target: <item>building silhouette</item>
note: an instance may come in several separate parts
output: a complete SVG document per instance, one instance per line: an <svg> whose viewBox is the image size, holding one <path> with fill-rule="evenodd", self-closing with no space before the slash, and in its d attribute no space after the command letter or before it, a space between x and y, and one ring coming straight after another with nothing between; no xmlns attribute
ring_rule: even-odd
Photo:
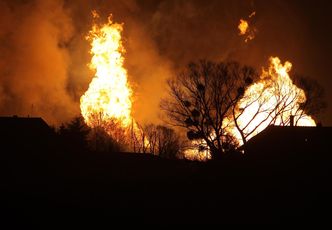
<svg viewBox="0 0 332 230"><path fill-rule="evenodd" d="M52 130L42 118L38 117L23 117L14 116L10 117L0 117L0 142L1 146L5 148L7 152L22 150L39 150L48 147L54 137Z"/></svg>
<svg viewBox="0 0 332 230"><path fill-rule="evenodd" d="M264 130L252 138L248 141L244 148L248 153L256 153L261 152L263 155L265 152L274 153L280 153L284 152L291 153L303 153L322 152L326 151L330 148L332 139L332 127L311 127L289 126L272 126L274 125L268 127Z"/></svg>

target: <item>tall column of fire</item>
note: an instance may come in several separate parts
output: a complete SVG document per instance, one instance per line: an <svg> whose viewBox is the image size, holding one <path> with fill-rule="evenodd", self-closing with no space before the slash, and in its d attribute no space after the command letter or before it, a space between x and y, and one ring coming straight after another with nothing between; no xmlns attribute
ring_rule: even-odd
<svg viewBox="0 0 332 230"><path fill-rule="evenodd" d="M132 95L132 91L128 83L127 74L127 70L123 67L125 49L122 44L121 35L123 28L122 24L113 23L111 17L109 17L107 23L100 25L94 23L93 27L86 38L90 42L91 46L90 52L92 56L91 62L88 66L95 71L95 75L92 80L87 91L85 93L80 100L81 113L87 125L93 127L98 123L98 125L103 127L106 132L110 134L111 130L108 131L107 124L111 122L115 122L123 128L129 128L132 122L131 112L132 104L131 99ZM94 19L99 17L97 13L93 12Z"/></svg>

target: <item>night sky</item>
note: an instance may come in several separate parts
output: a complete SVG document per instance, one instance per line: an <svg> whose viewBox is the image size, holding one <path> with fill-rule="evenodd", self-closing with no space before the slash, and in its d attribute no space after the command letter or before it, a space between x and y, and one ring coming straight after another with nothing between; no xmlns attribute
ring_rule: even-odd
<svg viewBox="0 0 332 230"><path fill-rule="evenodd" d="M201 59L208 59L216 61L233 60L256 67L259 72L262 66L267 66L269 56L279 56L283 62L288 60L294 64L291 74L297 73L317 80L325 88L328 105L326 112L318 118L326 126L332 126L332 106L330 102L332 98L330 64L332 49L332 36L330 19L331 5L330 1L290 1L272 0L268 1L170 0L156 1L152 0L104 1L76 0L72 1L16 0L0 0L0 115L42 116L50 125L66 121L79 113L79 98L86 90L94 73L86 67L90 60L89 45L85 37L91 27L91 10L96 9L105 20L109 14L113 14L113 21L124 24L123 41L127 51L125 64L135 94L133 112L134 117L140 122L157 121L159 115L159 100L164 96L166 79L174 75L189 62ZM257 31L255 39L245 44L237 28L240 18L247 19L254 10L257 14L250 21Z"/></svg>

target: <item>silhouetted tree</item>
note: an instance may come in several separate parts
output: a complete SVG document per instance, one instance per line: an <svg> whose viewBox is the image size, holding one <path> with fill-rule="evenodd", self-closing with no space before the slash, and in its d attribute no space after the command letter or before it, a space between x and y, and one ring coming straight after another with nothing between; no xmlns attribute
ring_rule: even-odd
<svg viewBox="0 0 332 230"><path fill-rule="evenodd" d="M125 144L120 141L115 139L105 131L105 129L99 126L95 126L97 127L92 128L89 136L88 137L89 146L91 150L99 152L119 152L125 150L126 147Z"/></svg>
<svg viewBox="0 0 332 230"><path fill-rule="evenodd" d="M242 66L234 62L218 63L206 61L201 61L197 63L192 63L180 74L168 81L169 91L169 97L162 100L161 107L166 113L169 123L186 129L188 139L193 140L204 140L213 158L217 158L230 148L230 140L234 139L227 130L228 123L230 123L227 119L232 114L232 109L242 97L245 91L245 87L252 83L254 78L258 77L253 68Z"/></svg>
<svg viewBox="0 0 332 230"><path fill-rule="evenodd" d="M160 125L148 124L143 128L144 136L146 139L146 147L148 152L163 157L171 159L177 158L177 157L181 150L181 140L178 134L172 129L168 127Z"/></svg>
<svg viewBox="0 0 332 230"><path fill-rule="evenodd" d="M91 115L90 120L90 125L92 126L90 134L88 138L90 147L93 151L104 152L116 152L123 151L127 149L129 145L129 140L128 136L129 130L121 126L121 122L114 118L106 118L104 113L95 114Z"/></svg>
<svg viewBox="0 0 332 230"><path fill-rule="evenodd" d="M165 126L163 126L159 125L158 127L157 125L157 147L159 156L171 159L175 159L179 153L181 149L181 145L179 135L176 134L174 130Z"/></svg>
<svg viewBox="0 0 332 230"><path fill-rule="evenodd" d="M303 89L306 95L306 101L300 105L300 109L306 113L307 114L317 119L320 114L327 108L327 104L325 94L324 88L321 86L317 80L301 75L297 74L293 76L293 80L296 85L302 89ZM295 120L295 124L297 124L298 120Z"/></svg>
<svg viewBox="0 0 332 230"><path fill-rule="evenodd" d="M237 131L240 134L243 145L254 135L258 133L270 125L286 126L290 124L291 115L294 119L294 125L298 125L299 122L308 119L308 115L316 117L325 107L326 105L324 98L324 92L321 86L316 81L300 76L293 77L294 82L286 80L282 80L282 76L278 76L277 81L275 77L271 77L270 74L277 74L268 70L265 77L255 83L255 89L246 91L239 103L234 105L232 115L229 119L233 121Z"/></svg>
<svg viewBox="0 0 332 230"><path fill-rule="evenodd" d="M157 155L158 147L158 133L157 126L153 124L149 124L144 126L144 132L146 137L148 141L148 151L153 154Z"/></svg>
<svg viewBox="0 0 332 230"><path fill-rule="evenodd" d="M63 124L59 127L58 134L60 138L62 143L73 150L79 150L77 151L86 150L88 146L87 138L90 131L90 129L84 122L83 118L81 117L76 117L69 122L65 124Z"/></svg>
<svg viewBox="0 0 332 230"><path fill-rule="evenodd" d="M138 123L132 123L131 132L131 141L132 151L139 153L144 153L144 154L149 152L149 144L147 134L143 126L142 126Z"/></svg>

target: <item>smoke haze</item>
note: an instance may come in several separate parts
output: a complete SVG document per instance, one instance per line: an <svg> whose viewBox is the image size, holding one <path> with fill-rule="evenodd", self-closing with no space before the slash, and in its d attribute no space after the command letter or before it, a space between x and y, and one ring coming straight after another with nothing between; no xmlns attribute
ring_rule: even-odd
<svg viewBox="0 0 332 230"><path fill-rule="evenodd" d="M108 1L68 0L5 0L0 2L0 115L41 116L50 124L59 124L79 114L79 98L86 91L94 73L86 67L90 60L89 45L85 38L91 27L91 10L96 9L104 20L112 12L114 22L124 23L123 40L127 51L125 63L134 93L133 116L141 123L158 121L159 111L159 101L166 91L165 80L175 74L189 62L205 58L217 61L228 60L235 60L255 67L259 70L261 66L266 64L269 56L274 55L280 57L282 61L290 60L294 65L294 72L302 73L316 79L326 88L328 98L332 98L332 93L328 89L331 85L332 81L328 76L328 62L331 51L331 36L324 28L319 29L318 25L328 19L329 6L325 3L316 2L315 7L301 1L240 1L163 0L159 1L147 0ZM256 38L246 44L237 29L240 18L247 18L255 10L257 15L253 18L253 24L257 29ZM332 125L331 107L322 118L323 123Z"/></svg>
<svg viewBox="0 0 332 230"><path fill-rule="evenodd" d="M24 116L28 115L45 117L49 122L53 123L71 117L75 112L74 102L67 92L66 87L67 76L66 75L70 61L68 51L66 47L72 36L73 31L71 19L62 7L61 3L52 1L36 1L32 2L18 1L6 1L0 3L1 13L0 37L1 41L0 84L0 107L1 113L6 115L15 114Z"/></svg>

